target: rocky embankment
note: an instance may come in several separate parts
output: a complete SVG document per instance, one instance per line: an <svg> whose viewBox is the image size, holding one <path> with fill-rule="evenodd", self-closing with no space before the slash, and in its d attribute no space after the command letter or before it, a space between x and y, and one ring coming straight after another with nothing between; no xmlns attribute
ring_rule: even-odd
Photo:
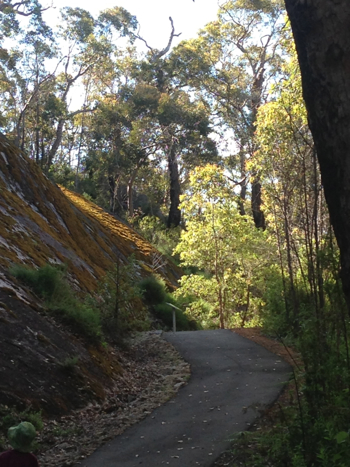
<svg viewBox="0 0 350 467"><path fill-rule="evenodd" d="M17 264L35 268L49 264L66 266L67 278L75 292L82 297L93 292L108 270L112 270L117 262L125 263L131 255L138 261L139 267L135 281L152 273L154 259L160 255L152 246L133 230L117 219L83 197L63 189L54 184L43 174L38 166L0 134L0 374L0 404L22 408L31 407L35 410L43 409L43 413L50 416L66 414L74 408L81 408L93 400L102 403L125 370L117 355L109 348L92 346L46 313L43 303L13 277L9 272L10 267ZM176 266L165 260L157 271L170 286L174 286L181 273ZM133 310L134 318L140 320L148 318L141 304ZM66 370L74 359L80 361L76 371L67 374Z"/></svg>

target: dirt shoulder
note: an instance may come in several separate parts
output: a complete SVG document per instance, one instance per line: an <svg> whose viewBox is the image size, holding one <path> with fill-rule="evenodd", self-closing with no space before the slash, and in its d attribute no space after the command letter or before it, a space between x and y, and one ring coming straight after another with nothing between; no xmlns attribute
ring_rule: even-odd
<svg viewBox="0 0 350 467"><path fill-rule="evenodd" d="M301 360L300 356L296 351L291 348L284 345L281 341L276 338L268 337L262 334L261 328L256 327L254 328L237 328L232 330L241 336L251 340L258 344L262 346L274 354L278 355L286 361L293 367L297 366L301 366Z"/></svg>
<svg viewBox="0 0 350 467"><path fill-rule="evenodd" d="M41 467L67 467L72 466L86 457L104 443L120 434L127 428L143 419L154 409L173 397L181 386L185 385L190 373L189 365L184 362L176 350L157 333L148 332L137 336L130 342L127 350L121 351L116 349L115 356L118 360L123 371L115 382L114 387L108 390L108 395L102 403L92 402L82 409L76 410L67 415L44 421L44 430L40 434L38 440L39 444L38 459Z"/></svg>

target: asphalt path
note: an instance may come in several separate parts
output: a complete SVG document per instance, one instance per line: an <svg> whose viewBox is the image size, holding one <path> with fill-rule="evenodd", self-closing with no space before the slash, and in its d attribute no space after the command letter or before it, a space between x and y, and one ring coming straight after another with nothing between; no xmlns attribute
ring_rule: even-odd
<svg viewBox="0 0 350 467"><path fill-rule="evenodd" d="M87 467L154 467L163 466L180 467L190 467L195 466L210 467L218 456L229 447L234 434L248 429L259 415L259 409L272 403L277 397L290 375L291 370L288 364L262 347L228 330L215 330L171 333L164 334L165 339L173 344L186 361L191 364L191 377L187 385L180 389L176 397L152 412L149 416L97 450L80 465Z"/></svg>

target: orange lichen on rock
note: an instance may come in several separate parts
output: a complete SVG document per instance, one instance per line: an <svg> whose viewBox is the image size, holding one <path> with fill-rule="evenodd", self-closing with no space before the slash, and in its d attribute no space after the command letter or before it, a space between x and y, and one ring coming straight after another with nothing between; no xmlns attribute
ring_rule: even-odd
<svg viewBox="0 0 350 467"><path fill-rule="evenodd" d="M80 291L93 291L96 287L97 283L115 264L119 260L124 262L132 255L139 260L145 275L151 271L152 255L157 254L156 250L136 232L105 211L83 197L55 185L43 175L39 168L33 161L29 160L16 148L0 136L0 188L1 192L0 207L0 268L8 269L12 263L22 263L31 266L42 266L46 263L64 263L68 265L69 278ZM181 271L173 265L165 265L158 273L162 274L167 283L175 285Z"/></svg>

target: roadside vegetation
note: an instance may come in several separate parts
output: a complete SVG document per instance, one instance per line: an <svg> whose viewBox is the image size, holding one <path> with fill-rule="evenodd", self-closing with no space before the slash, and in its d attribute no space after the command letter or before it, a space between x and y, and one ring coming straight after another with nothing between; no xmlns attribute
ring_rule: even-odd
<svg viewBox="0 0 350 467"><path fill-rule="evenodd" d="M172 329L172 310L175 310L178 330L196 329L196 323L192 321L183 313L181 301L177 300L168 290L165 282L158 277L152 275L145 279L141 279L140 272L141 267L132 257L126 264L118 263L113 271L108 271L95 292L81 297L74 291L67 278L67 271L65 267L48 265L35 269L20 265L14 265L9 272L20 281L32 289L34 293L44 300L47 312L60 322L66 325L75 333L93 343L102 343L106 341L116 344L122 344L124 337L133 332L144 331L154 328L163 329Z"/></svg>
<svg viewBox="0 0 350 467"><path fill-rule="evenodd" d="M10 269L11 274L28 286L41 298L44 299L48 312L55 316L59 321L68 325L74 331L93 341L99 342L102 336L101 329L101 318L98 312L82 300L79 300L67 281L65 276L66 272L62 268L46 265L40 268L36 269L25 267L17 264Z"/></svg>
<svg viewBox="0 0 350 467"><path fill-rule="evenodd" d="M29 422L33 424L37 432L39 432L42 430L44 425L42 415L40 411L35 411L30 407L29 407L22 411L14 409L4 405L0 405L0 452L4 451L6 448L8 440L7 439L7 433L9 428L17 425L24 420ZM38 443L34 442L33 450L37 450L37 444Z"/></svg>

